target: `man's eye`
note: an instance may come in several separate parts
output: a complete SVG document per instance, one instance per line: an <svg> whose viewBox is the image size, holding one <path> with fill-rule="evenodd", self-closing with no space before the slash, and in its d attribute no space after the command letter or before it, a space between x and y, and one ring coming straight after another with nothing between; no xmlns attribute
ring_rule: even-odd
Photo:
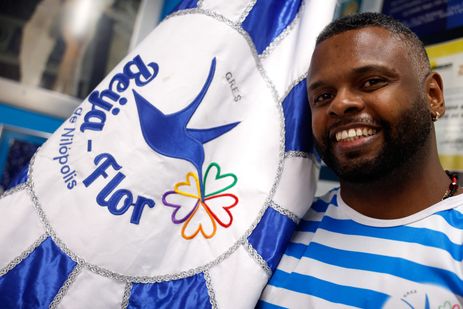
<svg viewBox="0 0 463 309"><path fill-rule="evenodd" d="M324 93L315 97L314 102L316 104L323 102L327 100L330 100L332 98L332 94L330 93Z"/></svg>
<svg viewBox="0 0 463 309"><path fill-rule="evenodd" d="M375 88L375 87L383 85L386 81L384 79L380 78L370 78L363 83L362 87L365 88Z"/></svg>

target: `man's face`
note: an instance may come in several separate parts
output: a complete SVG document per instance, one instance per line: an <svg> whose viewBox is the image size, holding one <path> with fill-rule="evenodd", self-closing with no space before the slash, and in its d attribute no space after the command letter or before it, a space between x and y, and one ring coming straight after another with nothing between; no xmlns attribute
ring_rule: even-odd
<svg viewBox="0 0 463 309"><path fill-rule="evenodd" d="M316 145L325 163L333 169L342 180L353 182L365 182L377 179L391 172L412 157L427 141L432 125L430 113L424 92L421 86L422 81L409 56L407 47L386 30L378 27L369 27L361 29L348 31L334 36L320 43L314 52L308 78L308 86L309 100L312 112L312 125Z"/></svg>

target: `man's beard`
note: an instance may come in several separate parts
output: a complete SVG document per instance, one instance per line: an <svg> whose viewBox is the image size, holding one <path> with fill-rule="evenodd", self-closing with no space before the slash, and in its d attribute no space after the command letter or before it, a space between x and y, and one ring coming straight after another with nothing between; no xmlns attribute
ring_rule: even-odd
<svg viewBox="0 0 463 309"><path fill-rule="evenodd" d="M337 174L340 179L350 182L357 183L367 183L389 175L399 167L405 165L413 158L426 142L431 131L432 123L423 98L415 101L409 112L404 112L401 118L397 122L394 130L390 123L381 122L384 144L376 158L367 161L363 160L354 160L350 163L342 165L333 154L333 142L326 134L322 146L315 140L315 145L325 163ZM358 154L354 152L349 155L354 159Z"/></svg>

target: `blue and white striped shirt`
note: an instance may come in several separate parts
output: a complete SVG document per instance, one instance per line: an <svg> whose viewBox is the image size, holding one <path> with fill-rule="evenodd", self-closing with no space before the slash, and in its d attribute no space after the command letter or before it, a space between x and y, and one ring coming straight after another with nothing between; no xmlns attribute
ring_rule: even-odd
<svg viewBox="0 0 463 309"><path fill-rule="evenodd" d="M344 203L339 194L339 190L333 190L323 197L317 199L301 221L277 269L274 273L262 295L258 307L265 308L445 308L459 309L463 300L463 273L462 269L463 251L463 195L456 196L440 202L420 212L404 218L391 220L382 220L367 217L357 212Z"/></svg>

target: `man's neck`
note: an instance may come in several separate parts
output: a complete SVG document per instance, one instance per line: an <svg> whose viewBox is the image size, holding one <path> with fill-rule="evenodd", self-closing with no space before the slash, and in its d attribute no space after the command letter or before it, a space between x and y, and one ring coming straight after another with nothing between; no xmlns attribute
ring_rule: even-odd
<svg viewBox="0 0 463 309"><path fill-rule="evenodd" d="M438 159L437 151L432 151L430 154L424 155L420 158L414 158L407 163L381 178L367 183L353 183L341 180L341 195L344 201L351 207L357 211L367 216L380 219L395 219L405 217L418 212L442 200L445 193L449 186L450 180L441 166Z"/></svg>

